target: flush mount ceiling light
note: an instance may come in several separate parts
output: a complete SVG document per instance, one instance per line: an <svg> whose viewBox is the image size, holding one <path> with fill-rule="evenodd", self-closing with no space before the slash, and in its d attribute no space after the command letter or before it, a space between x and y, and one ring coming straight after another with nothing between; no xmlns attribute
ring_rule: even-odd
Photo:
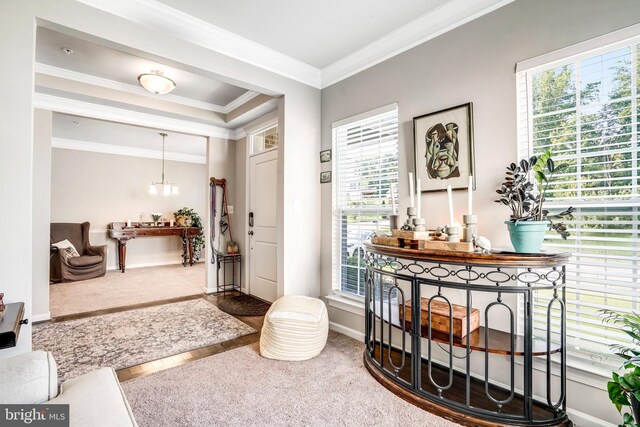
<svg viewBox="0 0 640 427"><path fill-rule="evenodd" d="M145 73L138 76L138 80L143 88L152 93L157 94L166 94L170 92L176 88L176 85L174 81L164 76L162 71L158 70L153 70L149 73Z"/></svg>
<svg viewBox="0 0 640 427"><path fill-rule="evenodd" d="M175 184L170 183L165 181L165 137L168 135L165 133L159 133L162 137L163 142L162 143L162 178L161 182L154 182L150 184L149 189L149 194L154 195L161 194L165 196L174 195L179 194L179 187Z"/></svg>

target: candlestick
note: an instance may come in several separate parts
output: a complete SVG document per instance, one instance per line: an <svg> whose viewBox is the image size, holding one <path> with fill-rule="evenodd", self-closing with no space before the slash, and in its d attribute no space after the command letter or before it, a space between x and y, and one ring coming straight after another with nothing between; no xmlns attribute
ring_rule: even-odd
<svg viewBox="0 0 640 427"><path fill-rule="evenodd" d="M415 207L414 200L414 194L413 177L413 173L410 172L409 175L409 185L410 203L410 207Z"/></svg>
<svg viewBox="0 0 640 427"><path fill-rule="evenodd" d="M468 215L472 215L472 201L473 181L473 177L474 176L470 175L468 181L468 209L467 213Z"/></svg>
<svg viewBox="0 0 640 427"><path fill-rule="evenodd" d="M417 182L417 187L416 191L417 201L417 216L418 218L422 218L421 213L421 181L418 177Z"/></svg>
<svg viewBox="0 0 640 427"><path fill-rule="evenodd" d="M476 233L477 215L463 215L464 228L463 231L463 241L468 242L473 242L473 237Z"/></svg>
<svg viewBox="0 0 640 427"><path fill-rule="evenodd" d="M131 227L132 223L131 220L127 220L126 223L126 227Z"/></svg>
<svg viewBox="0 0 640 427"><path fill-rule="evenodd" d="M395 196L395 190L396 184L392 184L390 187L391 197L392 209L392 213L393 215L397 215L396 205Z"/></svg>
<svg viewBox="0 0 640 427"><path fill-rule="evenodd" d="M450 185L447 188L448 199L449 215L449 224L450 226L454 226L453 202L452 199L452 189Z"/></svg>
<svg viewBox="0 0 640 427"><path fill-rule="evenodd" d="M446 227L447 239L447 241L452 242L459 242L460 240L460 235L459 237L460 230L460 226L451 225Z"/></svg>

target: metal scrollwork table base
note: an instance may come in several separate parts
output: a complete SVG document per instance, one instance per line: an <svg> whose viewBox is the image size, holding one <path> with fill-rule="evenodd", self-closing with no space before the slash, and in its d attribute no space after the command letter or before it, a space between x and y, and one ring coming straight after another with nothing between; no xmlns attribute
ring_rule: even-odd
<svg viewBox="0 0 640 427"><path fill-rule="evenodd" d="M571 254L523 254L495 252L489 254L405 249L371 244L366 242L364 260L367 268L365 282L365 342L364 363L369 372L384 386L406 400L424 409L464 425L476 426L573 426L566 413L566 343L565 266ZM449 325L454 324L452 304L466 306L466 330L470 330L470 307L480 308L481 327L462 338L438 330L432 327L430 302L425 315L421 311L421 298L444 302L449 312ZM402 310L406 303L411 312Z"/></svg>

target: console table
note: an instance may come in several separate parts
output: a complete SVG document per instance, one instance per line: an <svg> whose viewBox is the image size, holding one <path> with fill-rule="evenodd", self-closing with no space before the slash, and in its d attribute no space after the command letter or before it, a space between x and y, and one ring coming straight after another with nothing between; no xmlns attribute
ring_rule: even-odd
<svg viewBox="0 0 640 427"><path fill-rule="evenodd" d="M188 252L188 263L191 267L194 264L193 259L193 242L195 237L200 233L200 229L196 227L187 227L169 226L168 223L160 223L156 226L151 223L141 223L133 222L129 228L125 222L114 222L109 225L109 237L118 241L118 260L119 268L124 274L126 266L126 245L129 240L138 237L177 236L182 238L183 248ZM187 266L187 261L185 258L182 265Z"/></svg>
<svg viewBox="0 0 640 427"><path fill-rule="evenodd" d="M424 409L467 426L573 426L566 413L566 343L565 266L571 254L522 254L499 252L487 254L432 250L407 249L377 245L365 242L365 341L364 364L371 375L389 390ZM457 317L466 307L466 333L452 327L446 332L431 318L437 316L435 303L446 311L437 321L454 326L454 311ZM474 330L471 324L471 313L480 311L480 327ZM534 388L534 357L542 362L536 366L536 380Z"/></svg>
<svg viewBox="0 0 640 427"><path fill-rule="evenodd" d="M4 315L0 320L0 349L15 347L18 339L21 326L28 323L28 319L24 319L24 302L18 302L16 303L10 303L6 305L6 309Z"/></svg>

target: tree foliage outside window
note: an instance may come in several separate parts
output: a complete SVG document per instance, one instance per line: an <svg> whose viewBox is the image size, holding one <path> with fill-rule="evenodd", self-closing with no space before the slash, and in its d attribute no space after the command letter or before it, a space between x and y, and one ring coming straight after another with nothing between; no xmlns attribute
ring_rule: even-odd
<svg viewBox="0 0 640 427"><path fill-rule="evenodd" d="M575 218L566 222L572 236L565 242L551 232L546 235L545 247L550 250L571 252L575 255L567 269L567 335L569 347L575 352L595 358L604 358L608 352L607 344L626 341L627 337L613 326L602 324L597 310L605 308L621 311L638 310L639 244L639 180L638 135L640 131L639 103L640 59L637 39L597 53L587 53L553 65L524 71L519 74L519 104L526 112L526 122L519 122L521 143L530 155L538 155L549 149L553 151L555 163L567 165L549 186L546 207L559 212L570 205L576 207ZM541 335L546 329L547 304L552 296L551 291L534 301L535 326ZM555 339L559 338L560 313L557 307L552 312Z"/></svg>

